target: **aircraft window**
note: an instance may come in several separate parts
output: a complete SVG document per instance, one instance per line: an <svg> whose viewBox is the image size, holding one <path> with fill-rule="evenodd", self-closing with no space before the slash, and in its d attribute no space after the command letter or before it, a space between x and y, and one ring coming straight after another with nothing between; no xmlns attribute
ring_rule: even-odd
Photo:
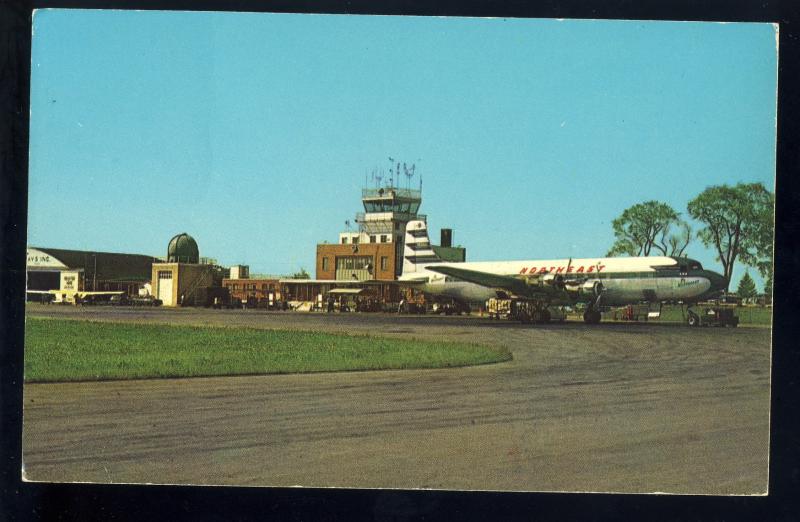
<svg viewBox="0 0 800 522"><path fill-rule="evenodd" d="M702 265L699 263L693 263L690 267L690 269L695 270L702 270Z"/></svg>

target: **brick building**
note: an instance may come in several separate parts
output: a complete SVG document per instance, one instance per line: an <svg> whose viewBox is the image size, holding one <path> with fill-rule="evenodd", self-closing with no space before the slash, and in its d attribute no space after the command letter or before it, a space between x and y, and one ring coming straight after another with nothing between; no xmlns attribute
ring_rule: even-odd
<svg viewBox="0 0 800 522"><path fill-rule="evenodd" d="M360 281L371 280L395 280L397 258L394 243L360 243L358 244L317 244L316 267L317 279L332 280L356 280Z"/></svg>
<svg viewBox="0 0 800 522"><path fill-rule="evenodd" d="M237 278L226 278L222 280L222 286L228 289L231 299L248 302L265 302L273 304L282 299L282 295L280 282L278 278L258 278L241 277Z"/></svg>

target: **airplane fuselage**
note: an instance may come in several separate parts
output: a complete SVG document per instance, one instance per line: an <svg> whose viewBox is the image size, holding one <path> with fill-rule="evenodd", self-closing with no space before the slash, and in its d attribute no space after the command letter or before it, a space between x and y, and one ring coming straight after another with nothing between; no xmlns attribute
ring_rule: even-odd
<svg viewBox="0 0 800 522"><path fill-rule="evenodd" d="M603 291L602 304L616 306L645 301L673 301L692 302L711 297L725 286L721 275L703 269L696 261L683 258L665 257L626 257L621 258L606 258L450 263L438 263L427 266L450 266L462 269L519 279L526 282L533 291L548 284L548 278L558 277L567 284L568 289L551 292L550 303L556 305L565 305L592 299L591 289L594 283L601 283ZM429 270L425 267L420 267L416 274L403 274L402 279L425 281L419 287L424 292L468 302L482 302L498 295L498 288L464 281Z"/></svg>

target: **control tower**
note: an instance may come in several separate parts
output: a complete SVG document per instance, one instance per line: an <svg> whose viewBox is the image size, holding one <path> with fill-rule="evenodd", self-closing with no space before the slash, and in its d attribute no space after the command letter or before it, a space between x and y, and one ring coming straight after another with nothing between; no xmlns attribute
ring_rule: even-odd
<svg viewBox="0 0 800 522"><path fill-rule="evenodd" d="M403 242L407 223L414 219L426 220L426 216L417 213L421 204L421 190L389 186L387 187L362 189L362 201L365 212L356 214L356 218L360 231L369 236L373 240L386 241L394 243L395 257L395 274L399 276L402 265Z"/></svg>

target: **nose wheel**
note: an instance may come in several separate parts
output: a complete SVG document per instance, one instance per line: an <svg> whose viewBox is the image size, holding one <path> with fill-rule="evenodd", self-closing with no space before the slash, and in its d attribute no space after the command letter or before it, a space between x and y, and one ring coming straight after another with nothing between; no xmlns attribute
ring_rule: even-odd
<svg viewBox="0 0 800 522"><path fill-rule="evenodd" d="M584 321L588 324L596 324L600 323L601 319L601 315L600 311L596 310L587 310L583 315Z"/></svg>

